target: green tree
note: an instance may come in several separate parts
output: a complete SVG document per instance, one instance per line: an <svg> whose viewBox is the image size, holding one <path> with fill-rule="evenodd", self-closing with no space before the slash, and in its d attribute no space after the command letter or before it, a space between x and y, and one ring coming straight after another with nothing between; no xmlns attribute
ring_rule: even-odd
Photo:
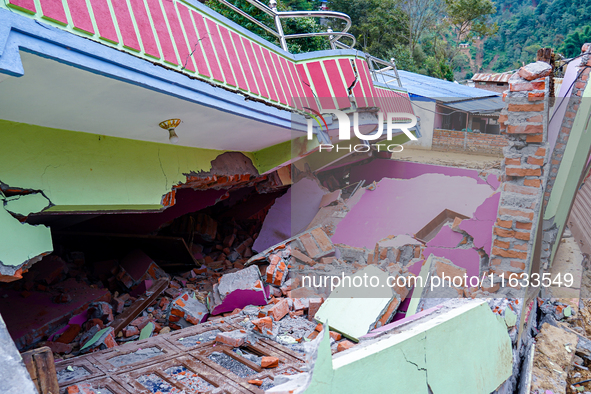
<svg viewBox="0 0 591 394"><path fill-rule="evenodd" d="M396 45L396 46L387 52L387 59L394 58L397 68L403 70L417 73L421 71L415 59L408 46L399 44Z"/></svg>
<svg viewBox="0 0 591 394"><path fill-rule="evenodd" d="M456 45L466 40L470 40L474 37L481 37L481 38L495 34L498 30L498 24L490 22L490 16L496 12L496 8L494 4L491 0L445 0L447 11L447 19L451 26L455 34Z"/></svg>
<svg viewBox="0 0 591 394"><path fill-rule="evenodd" d="M408 20L404 13L400 10L398 0L333 0L330 6L332 10L342 12L350 16L352 20L352 27L350 31L356 38L358 43L356 47L375 56L384 58L394 48L400 44L408 44L405 35Z"/></svg>
<svg viewBox="0 0 591 394"><path fill-rule="evenodd" d="M565 57L572 57L576 56L580 54L582 45L588 42L591 42L591 26L585 26L584 28L578 29L571 33L565 38L563 43L560 49Z"/></svg>
<svg viewBox="0 0 591 394"><path fill-rule="evenodd" d="M224 5L215 0L208 0L205 4L216 11L239 25L269 41L279 45L279 42L277 38L253 22ZM285 34L294 34L327 31L313 18L291 18L282 20L282 26ZM303 53L327 49L331 48L327 37L312 37L308 38L295 39L287 41L289 51L292 53ZM275 23L272 17L257 8L245 0L232 0L232 4L239 8L274 30L275 30ZM298 6L314 6L315 2L299 1L293 1L292 3ZM281 3L277 5L279 10L288 10L287 5Z"/></svg>
<svg viewBox="0 0 591 394"><path fill-rule="evenodd" d="M441 14L443 11L443 3L439 0L401 0L400 8L407 18L407 38L410 52L413 53L419 42L424 35L425 31L437 24Z"/></svg>

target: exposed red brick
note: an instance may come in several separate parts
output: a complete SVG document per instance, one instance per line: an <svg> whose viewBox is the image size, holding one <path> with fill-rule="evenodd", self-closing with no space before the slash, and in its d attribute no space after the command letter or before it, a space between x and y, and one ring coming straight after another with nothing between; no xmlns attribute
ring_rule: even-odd
<svg viewBox="0 0 591 394"><path fill-rule="evenodd" d="M495 240L493 245L500 248L505 249L509 249L510 245L510 242L501 241L499 240Z"/></svg>
<svg viewBox="0 0 591 394"><path fill-rule="evenodd" d="M509 104L508 106L508 110L512 112L540 112L544 110L544 105L545 104L542 103L538 104Z"/></svg>
<svg viewBox="0 0 591 394"><path fill-rule="evenodd" d="M279 363L279 359L277 357L267 356L263 356L261 360L261 367L266 368L274 368L278 367Z"/></svg>
<svg viewBox="0 0 591 394"><path fill-rule="evenodd" d="M539 114L540 115L537 115L530 117L525 120L528 122L542 122L543 120L543 115Z"/></svg>
<svg viewBox="0 0 591 394"><path fill-rule="evenodd" d="M545 96L545 93L543 92L529 92L528 95L528 101L536 101L543 100Z"/></svg>
<svg viewBox="0 0 591 394"><path fill-rule="evenodd" d="M538 134L543 133L543 125L508 125L507 129L507 133L510 134Z"/></svg>
<svg viewBox="0 0 591 394"><path fill-rule="evenodd" d="M505 221L498 219L497 220L497 226L509 229L511 229L513 225L513 222L511 221Z"/></svg>
<svg viewBox="0 0 591 394"><path fill-rule="evenodd" d="M541 174L541 169L515 168L506 168L506 173L507 175L520 177L527 176L540 176Z"/></svg>
<svg viewBox="0 0 591 394"><path fill-rule="evenodd" d="M513 247L516 250L527 251L528 248L528 244L514 244Z"/></svg>
<svg viewBox="0 0 591 394"><path fill-rule="evenodd" d="M501 237L505 237L508 238L513 237L515 232L511 230L507 230L496 227L494 229L494 234L495 234Z"/></svg>
<svg viewBox="0 0 591 394"><path fill-rule="evenodd" d="M543 166L544 164L544 160L545 159L541 158L528 157L527 159L527 163L529 164Z"/></svg>
<svg viewBox="0 0 591 394"><path fill-rule="evenodd" d="M525 269L525 263L521 261L513 260L511 260L510 263L511 266L515 268L517 268L523 270Z"/></svg>
<svg viewBox="0 0 591 394"><path fill-rule="evenodd" d="M521 159L519 158L505 158L505 164L508 165L521 165Z"/></svg>
<svg viewBox="0 0 591 394"><path fill-rule="evenodd" d="M530 240L531 234L528 232L516 232L514 237L520 240Z"/></svg>
<svg viewBox="0 0 591 394"><path fill-rule="evenodd" d="M516 222L516 228L519 229L523 229L530 230L532 227L532 223L518 222Z"/></svg>
<svg viewBox="0 0 591 394"><path fill-rule="evenodd" d="M544 90L545 88L545 82L543 81L534 81L530 82L525 82L511 83L510 86L510 91L515 92L523 91L540 90Z"/></svg>
<svg viewBox="0 0 591 394"><path fill-rule="evenodd" d="M529 195L536 195L539 191L539 189L526 186L521 186L508 183L507 182L504 186L504 190L510 192Z"/></svg>
<svg viewBox="0 0 591 394"><path fill-rule="evenodd" d="M273 321L269 316L254 320L250 321L255 325L255 330L259 332L264 332L268 329L272 329Z"/></svg>
<svg viewBox="0 0 591 394"><path fill-rule="evenodd" d="M498 258L495 258L491 260L491 265L500 265L502 262L502 260Z"/></svg>
<svg viewBox="0 0 591 394"><path fill-rule="evenodd" d="M535 153L536 156L545 156L546 152L546 148L538 148L536 152Z"/></svg>
<svg viewBox="0 0 591 394"><path fill-rule="evenodd" d="M499 209L499 215L506 215L517 216L525 218L531 220L533 220L534 213L532 212L528 212L517 209L513 209L502 207L500 208Z"/></svg>
<svg viewBox="0 0 591 394"><path fill-rule="evenodd" d="M526 259L527 257L527 253L519 252L511 250L504 250L493 246L492 253L495 255L503 257L513 258Z"/></svg>
<svg viewBox="0 0 591 394"><path fill-rule="evenodd" d="M344 340L340 342L339 342L337 346L337 352L340 352L351 348L355 346L356 344L348 340Z"/></svg>
<svg viewBox="0 0 591 394"><path fill-rule="evenodd" d="M529 143L539 143L543 142L543 135L539 134L541 135L528 135L526 138L526 142Z"/></svg>
<svg viewBox="0 0 591 394"><path fill-rule="evenodd" d="M343 336L339 333L332 331L329 332L330 337L334 339L335 341L339 341L342 337Z"/></svg>
<svg viewBox="0 0 591 394"><path fill-rule="evenodd" d="M527 186L535 187L539 188L541 185L541 180L537 179L525 179L524 181L524 185Z"/></svg>

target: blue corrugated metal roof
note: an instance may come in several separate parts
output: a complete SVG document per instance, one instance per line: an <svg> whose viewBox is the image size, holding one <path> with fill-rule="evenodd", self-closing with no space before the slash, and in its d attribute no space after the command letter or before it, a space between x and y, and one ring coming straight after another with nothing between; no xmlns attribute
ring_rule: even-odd
<svg viewBox="0 0 591 394"><path fill-rule="evenodd" d="M505 104L500 96L495 96L493 97L481 98L475 99L459 102L449 103L445 103L445 106L475 114L488 114L498 112L505 107Z"/></svg>
<svg viewBox="0 0 591 394"><path fill-rule="evenodd" d="M398 70L403 87L413 96L418 96L430 98L443 102L455 102L464 100L468 100L476 98L495 97L500 97L498 93L470 87L456 83L427 76L401 70Z"/></svg>

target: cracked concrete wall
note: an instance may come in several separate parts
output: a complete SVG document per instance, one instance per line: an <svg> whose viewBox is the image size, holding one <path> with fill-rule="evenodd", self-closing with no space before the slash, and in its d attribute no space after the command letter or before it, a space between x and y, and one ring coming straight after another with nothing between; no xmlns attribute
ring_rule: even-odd
<svg viewBox="0 0 591 394"><path fill-rule="evenodd" d="M488 394L494 391L511 375L512 367L511 341L505 323L494 315L487 303L481 300L452 300L419 319L372 340L362 341L354 348L337 354L332 358L327 338L321 343L310 383L304 392L311 394L375 392L426 394L445 394L449 393L464 394Z"/></svg>
<svg viewBox="0 0 591 394"><path fill-rule="evenodd" d="M78 212L99 211L158 211L175 202L165 203L164 197L177 185L187 181L187 175L193 172L209 171L213 160L224 152L220 151L146 142L50 128L0 120L0 187L8 193L0 196L0 280L8 281L20 278L20 274L43 255L52 252L50 228L40 225L34 226L20 221L30 214L43 211ZM252 154L245 153L246 157L252 159Z"/></svg>

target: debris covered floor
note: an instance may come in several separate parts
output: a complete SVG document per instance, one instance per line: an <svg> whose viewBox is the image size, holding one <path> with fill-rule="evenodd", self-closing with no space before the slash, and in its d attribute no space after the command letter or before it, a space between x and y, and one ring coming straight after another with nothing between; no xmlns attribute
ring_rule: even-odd
<svg viewBox="0 0 591 394"><path fill-rule="evenodd" d="M314 347L326 336L332 354L338 354L405 325L408 319L430 319L441 312L437 306L445 298L486 296L488 289L462 285L449 294L431 294L426 290L404 286L382 289L369 295L352 296L342 289L333 290L324 277L338 275L412 278L426 268L434 275L456 274L478 275L488 269L493 224L496 219L500 184L496 170L482 171L391 160L374 159L313 175L293 167L291 182L261 192L250 184L203 190L182 189L177 192L176 216L164 217L152 214L99 216L89 220L44 218L53 225L55 252L33 266L20 280L0 286L0 311L19 350L48 347L53 354L60 392L76 393L261 392L293 383L287 377L312 371ZM506 318L507 301L493 310ZM414 290L421 301L417 306L410 301ZM302 283L305 276L311 277L312 286Z"/></svg>

